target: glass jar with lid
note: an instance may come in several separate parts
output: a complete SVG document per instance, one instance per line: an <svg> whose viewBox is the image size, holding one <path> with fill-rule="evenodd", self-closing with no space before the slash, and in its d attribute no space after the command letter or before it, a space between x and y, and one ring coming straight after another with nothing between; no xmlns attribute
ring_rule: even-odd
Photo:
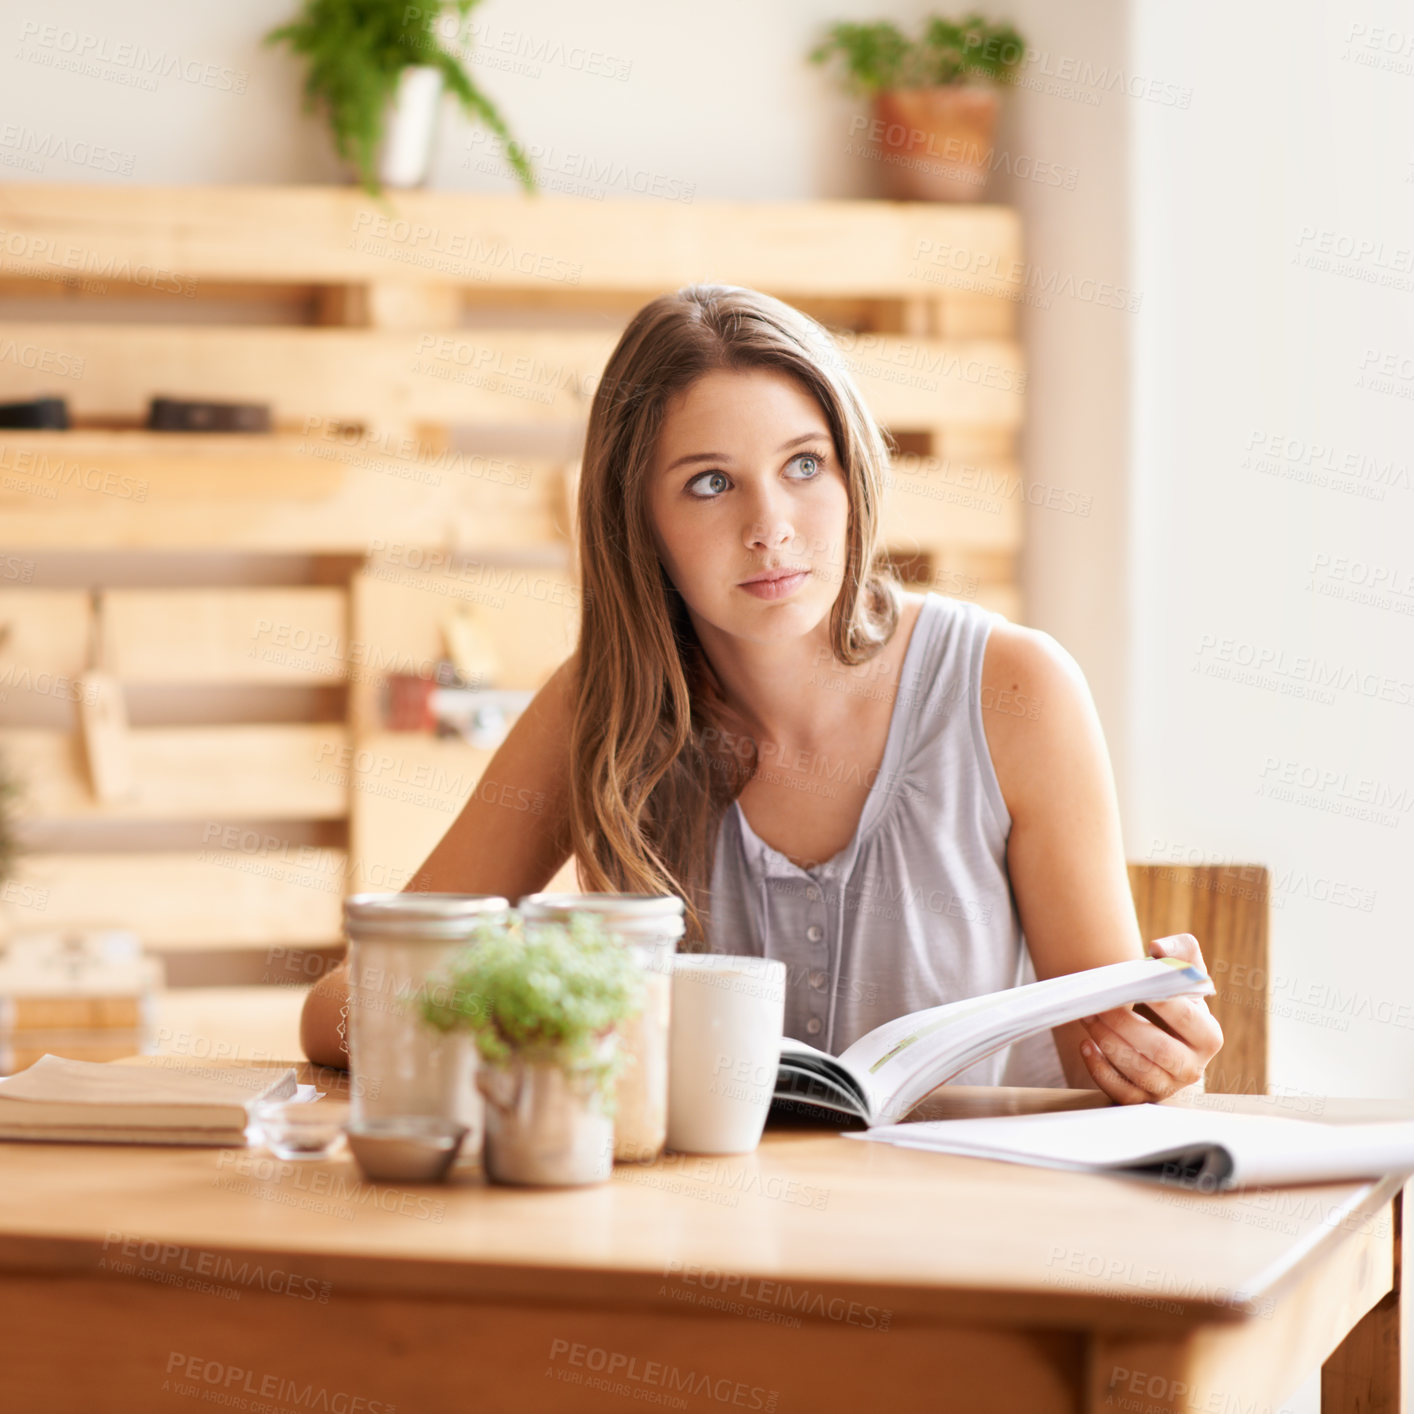
<svg viewBox="0 0 1414 1414"><path fill-rule="evenodd" d="M401 1120L427 1118L459 1122L468 1127L463 1154L479 1155L484 1109L475 1081L476 1055L465 1033L440 1033L423 1023L417 1006L424 983L464 947L477 923L509 917L509 901L502 896L414 893L353 894L344 900L343 913L348 944L349 984L348 1039L351 1079L351 1124L364 1128Z"/></svg>
<svg viewBox="0 0 1414 1414"><path fill-rule="evenodd" d="M544 921L565 922L574 911L591 912L605 927L618 935L644 968L646 997L643 1012L619 1026L620 1049L626 1056L615 1085L614 1160L645 1163L659 1156L666 1139L671 974L677 943L684 933L684 902L679 896L626 893L537 893L522 897L516 907L524 922Z"/></svg>

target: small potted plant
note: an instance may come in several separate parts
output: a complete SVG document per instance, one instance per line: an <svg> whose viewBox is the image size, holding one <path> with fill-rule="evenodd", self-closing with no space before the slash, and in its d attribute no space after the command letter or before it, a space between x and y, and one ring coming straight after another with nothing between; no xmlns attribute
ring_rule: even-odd
<svg viewBox="0 0 1414 1414"><path fill-rule="evenodd" d="M957 20L929 16L918 39L912 41L890 21L834 24L808 58L819 65L840 58L848 91L872 100L872 120L859 119L854 130L869 141L850 146L882 162L887 193L900 200L975 201L983 196L991 164L1000 86L1013 82L1025 57L1025 41L1010 23L993 24L974 11Z"/></svg>
<svg viewBox="0 0 1414 1414"><path fill-rule="evenodd" d="M502 920L479 923L445 976L429 980L422 1006L425 1022L441 1030L462 1029L471 1033L480 1061L476 1083L487 1101L484 1148L486 1175L494 1182L542 1185L577 1185L605 1181L613 1170L614 1081L621 1061L616 1027L641 1011L645 996L643 972L630 951L590 913L575 914L568 922L526 922L512 909Z"/></svg>
<svg viewBox="0 0 1414 1414"><path fill-rule="evenodd" d="M308 60L303 99L306 113L323 106L339 153L371 195L380 196L384 185L415 188L424 182L430 162L438 109L444 89L453 93L469 116L484 123L504 144L508 159L526 191L536 191L535 178L526 155L510 134L497 109L466 72L459 55L443 47L444 21L452 18L458 27L478 0L310 0L304 0L296 19L265 34L265 44L285 43Z"/></svg>

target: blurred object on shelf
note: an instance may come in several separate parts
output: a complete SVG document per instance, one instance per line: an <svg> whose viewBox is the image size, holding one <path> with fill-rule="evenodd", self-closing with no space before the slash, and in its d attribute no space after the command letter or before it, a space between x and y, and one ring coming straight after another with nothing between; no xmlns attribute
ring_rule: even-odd
<svg viewBox="0 0 1414 1414"><path fill-rule="evenodd" d="M457 685L459 681L454 667L448 660L441 660L435 665L432 677L409 673L388 673L383 680L381 692L382 721L386 728L397 731L437 731L437 718L431 706L432 693L439 687Z"/></svg>
<svg viewBox="0 0 1414 1414"><path fill-rule="evenodd" d="M75 1059L102 1061L152 1051L154 1035L154 996L165 980L159 958L144 953L137 934L122 929L26 933L10 939L0 958L0 1074L11 1074L27 1067L46 1053Z"/></svg>
<svg viewBox="0 0 1414 1414"><path fill-rule="evenodd" d="M511 723L529 704L535 694L529 690L507 690L468 688L439 688L432 695L431 708L437 720L439 731L445 728L460 735L472 747L495 748L501 744Z"/></svg>
<svg viewBox="0 0 1414 1414"><path fill-rule="evenodd" d="M134 799L137 793L131 753L126 704L122 684L106 669L103 628L103 601L101 593L93 592L91 609L89 663L81 680L78 702L80 731L91 789L96 799L108 803Z"/></svg>
<svg viewBox="0 0 1414 1414"><path fill-rule="evenodd" d="M502 663L495 649L493 637L473 606L463 606L454 609L441 621L442 632L447 657L455 667L460 685L478 684L492 689L501 681Z"/></svg>
<svg viewBox="0 0 1414 1414"><path fill-rule="evenodd" d="M148 430L183 432L243 432L266 433L271 431L270 406L265 403L225 403L154 396L151 400L146 426Z"/></svg>
<svg viewBox="0 0 1414 1414"><path fill-rule="evenodd" d="M71 426L66 399L59 397L40 397L24 401L0 404L0 428L13 429L48 429L67 430Z"/></svg>
<svg viewBox="0 0 1414 1414"><path fill-rule="evenodd" d="M439 736L460 736L473 747L497 748L515 717L526 708L535 695L531 690L488 689L456 683L449 685L412 674L390 674L385 678L383 696L383 722L389 730L432 732Z"/></svg>

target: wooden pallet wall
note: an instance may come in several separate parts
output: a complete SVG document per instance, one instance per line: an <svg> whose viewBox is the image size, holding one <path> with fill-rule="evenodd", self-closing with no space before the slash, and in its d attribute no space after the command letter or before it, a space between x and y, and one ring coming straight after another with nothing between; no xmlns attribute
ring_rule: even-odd
<svg viewBox="0 0 1414 1414"><path fill-rule="evenodd" d="M75 421L70 432L0 433L0 747L29 777L33 855L5 907L12 928L133 926L184 980L289 980L271 960L338 948L340 897L352 888L397 888L454 817L490 751L382 728L377 700L387 670L424 671L442 654L440 624L453 609L475 615L501 662L497 686L534 690L572 648L576 624L572 546L575 455L595 380L627 317L648 298L698 279L757 286L827 322L866 401L901 444L885 508L885 551L913 583L1023 617L1016 573L1024 507L1014 445L1026 387L1014 326L1021 257L1017 216L1007 208L856 201L669 204L437 192L396 193L390 213L351 188L148 188L0 184L0 401L62 394ZM128 698L136 794L120 803L95 800L78 752L73 691L97 644ZM269 403L277 425L268 435L166 434L141 430L148 400L155 395Z"/></svg>

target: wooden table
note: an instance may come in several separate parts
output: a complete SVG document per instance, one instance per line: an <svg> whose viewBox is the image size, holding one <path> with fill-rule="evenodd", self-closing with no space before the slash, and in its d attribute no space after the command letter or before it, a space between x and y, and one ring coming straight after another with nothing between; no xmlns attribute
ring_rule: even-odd
<svg viewBox="0 0 1414 1414"><path fill-rule="evenodd" d="M1234 1414L1271 1410L1323 1361L1324 1412L1400 1410L1400 1354L1408 1348L1400 1296L1402 1179L1201 1196L1113 1179L907 1151L798 1126L770 1129L756 1154L731 1158L672 1156L589 1189L528 1191L485 1187L473 1172L446 1186L370 1186L347 1158L285 1165L259 1151L11 1144L0 1145L0 1404L17 1412L219 1408L344 1414L671 1409L694 1411L1105 1411L1109 1414ZM1094 1103L1094 1093L944 1089L933 1100L933 1116ZM1408 1117L1408 1104L1328 1101L1324 1118ZM1198 1103L1284 1113L1291 1101L1213 1097Z"/></svg>

